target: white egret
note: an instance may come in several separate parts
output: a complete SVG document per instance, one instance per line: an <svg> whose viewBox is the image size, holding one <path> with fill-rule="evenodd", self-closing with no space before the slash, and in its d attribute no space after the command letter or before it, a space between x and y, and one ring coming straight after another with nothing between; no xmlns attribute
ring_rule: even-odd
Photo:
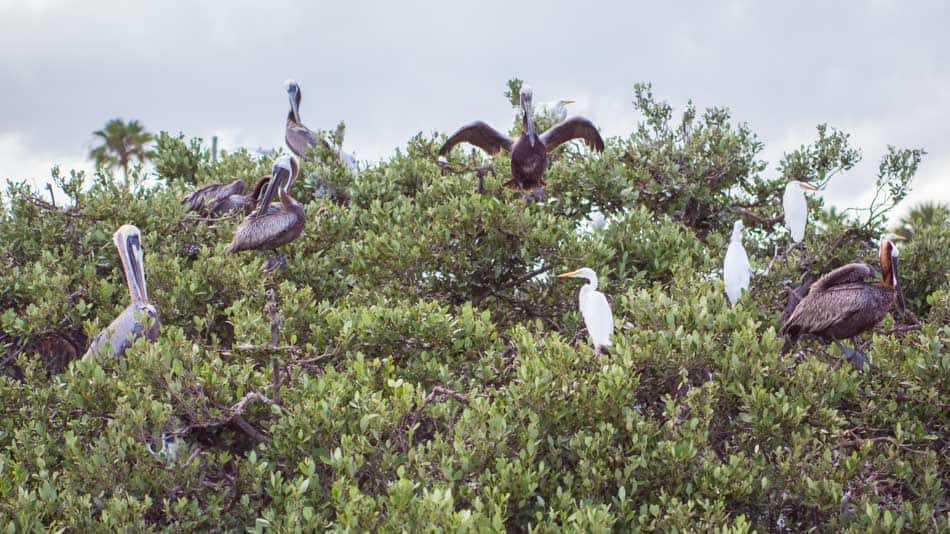
<svg viewBox="0 0 950 534"><path fill-rule="evenodd" d="M807 203L803 190L817 191L817 188L808 183L796 181L790 181L786 186L783 198L783 204L785 215L785 223L791 234L792 238L796 243L801 242L804 237L808 214Z"/></svg>
<svg viewBox="0 0 950 534"><path fill-rule="evenodd" d="M726 294L732 306L738 302L743 290L748 290L750 286L751 270L749 259L742 243L743 222L738 219L734 224L731 240L728 246L724 262L723 273Z"/></svg>
<svg viewBox="0 0 950 534"><path fill-rule="evenodd" d="M562 100L544 102L539 104L535 111L537 115L553 119L556 122L561 122L567 118L567 105L574 103L574 100L566 99L560 99Z"/></svg>
<svg viewBox="0 0 950 534"><path fill-rule="evenodd" d="M604 294L597 290L598 280L596 273L590 268L585 267L578 270L558 275L559 278L569 277L574 278L585 278L590 282L582 286L579 292L579 307L593 345L596 351L605 352L612 343L610 339L614 328L613 315L609 304Z"/></svg>

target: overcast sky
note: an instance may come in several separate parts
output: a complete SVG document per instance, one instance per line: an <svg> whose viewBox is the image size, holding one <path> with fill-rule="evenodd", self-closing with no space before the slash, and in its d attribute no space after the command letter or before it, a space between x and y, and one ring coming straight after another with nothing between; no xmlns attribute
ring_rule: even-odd
<svg viewBox="0 0 950 534"><path fill-rule="evenodd" d="M783 152L815 139L814 125L824 122L849 132L866 159L863 164L835 181L824 196L839 207L862 206L868 202L877 164L887 145L920 146L928 150L908 203L931 199L950 201L950 1L757 2L738 0L694 2L562 2L474 1L470 2L237 0L190 2L179 0L0 0L0 178L42 180L52 164L87 170L91 133L113 117L141 120L147 128L209 138L218 134L222 148L281 146L288 103L282 82L292 76L302 85L302 121L315 130L347 122L346 149L365 161L384 157L418 132L449 131L477 117L504 128L512 115L502 95L506 79L517 76L534 86L536 101L574 97L573 112L589 116L607 136L629 133L638 119L631 104L634 82L653 82L654 94L680 107L690 98L700 107L729 106L738 121L747 122L766 144L765 156L772 171Z"/></svg>

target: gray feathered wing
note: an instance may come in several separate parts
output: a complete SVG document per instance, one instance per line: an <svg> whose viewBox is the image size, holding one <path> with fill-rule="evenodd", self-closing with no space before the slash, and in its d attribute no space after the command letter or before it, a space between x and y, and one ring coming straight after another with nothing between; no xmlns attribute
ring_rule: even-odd
<svg viewBox="0 0 950 534"><path fill-rule="evenodd" d="M811 286L807 296L801 300L783 326L782 334L816 333L824 331L847 320L855 314L864 311L865 303L863 299L854 297L866 290L865 279L873 273L871 267L862 263L852 263L834 270L823 276Z"/></svg>
<svg viewBox="0 0 950 534"><path fill-rule="evenodd" d="M317 146L317 143L321 143L324 147L329 148L329 144L325 140L317 138L313 132L303 125L296 124L287 126L285 134L285 140L288 146L294 154L303 159L308 160L307 154L311 147Z"/></svg>
<svg viewBox="0 0 950 534"><path fill-rule="evenodd" d="M439 151L440 155L446 155L455 145L463 142L467 142L480 148L489 154L494 155L503 149L507 151L511 151L512 141L508 136L501 133L482 121L476 121L462 127L451 136L448 139L442 146Z"/></svg>
<svg viewBox="0 0 950 534"><path fill-rule="evenodd" d="M560 145L574 139L582 139L588 147L599 152L604 150L604 142L595 126L588 119L581 117L571 117L553 126L542 134L540 137L548 152L552 151Z"/></svg>

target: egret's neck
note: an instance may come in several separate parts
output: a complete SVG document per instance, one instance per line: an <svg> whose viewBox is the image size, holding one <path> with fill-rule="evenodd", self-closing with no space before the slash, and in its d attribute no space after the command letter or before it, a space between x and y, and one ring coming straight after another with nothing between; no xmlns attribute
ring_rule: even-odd
<svg viewBox="0 0 950 534"><path fill-rule="evenodd" d="M734 228L732 232L731 239L732 243L741 243L742 239L742 230L738 228Z"/></svg>
<svg viewBox="0 0 950 534"><path fill-rule="evenodd" d="M598 287L598 280L596 275L585 276L589 283L584 286L584 289L592 290L596 290Z"/></svg>

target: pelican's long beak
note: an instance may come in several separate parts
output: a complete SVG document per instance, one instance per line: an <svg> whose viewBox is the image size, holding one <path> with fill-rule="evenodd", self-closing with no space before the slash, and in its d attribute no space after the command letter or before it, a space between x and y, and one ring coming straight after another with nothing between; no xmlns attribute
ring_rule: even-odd
<svg viewBox="0 0 950 534"><path fill-rule="evenodd" d="M276 192L281 186L282 182L289 179L290 173L284 168L275 166L272 172L272 176L265 189L263 195L259 201L257 216L261 216L265 214Z"/></svg>
<svg viewBox="0 0 950 534"><path fill-rule="evenodd" d="M576 277L578 276L579 272L579 270L575 270L577 271L568 272L557 275L557 277L561 278Z"/></svg>
<svg viewBox="0 0 950 534"><path fill-rule="evenodd" d="M297 100L298 93L299 89L292 89L288 91L290 101L291 109L292 110L295 122L300 123L299 106Z"/></svg>
<svg viewBox="0 0 950 534"><path fill-rule="evenodd" d="M803 182L799 182L799 185L802 189L812 191L816 191L819 189L818 188L808 183Z"/></svg>
<svg viewBox="0 0 950 534"><path fill-rule="evenodd" d="M522 95L521 102L523 110L524 116L525 129L528 136L530 145L534 147L536 134L532 113L531 97L526 95Z"/></svg>
<svg viewBox="0 0 950 534"><path fill-rule="evenodd" d="M148 303L148 298L143 266L144 261L140 233L137 227L127 224L120 227L113 236L113 241L117 248L126 278L132 303Z"/></svg>

